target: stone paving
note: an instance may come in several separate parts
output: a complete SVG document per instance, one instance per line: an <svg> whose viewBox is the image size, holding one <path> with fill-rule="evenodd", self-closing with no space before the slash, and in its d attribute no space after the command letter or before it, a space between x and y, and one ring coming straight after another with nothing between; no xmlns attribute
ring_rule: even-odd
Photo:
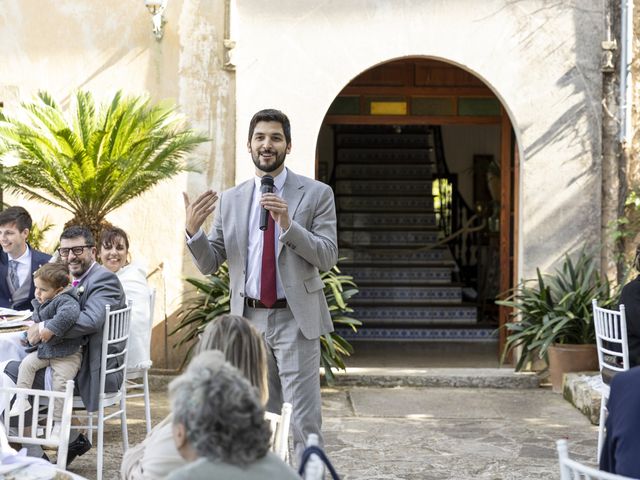
<svg viewBox="0 0 640 480"><path fill-rule="evenodd" d="M385 387L343 386L323 389L324 430L327 451L343 479L392 480L493 479L559 479L555 446L556 439L568 438L572 456L585 463L594 465L597 429L577 410L560 396L547 389L462 388L411 386ZM119 427L115 424L108 428L104 480L118 479L121 455ZM144 426L141 404L131 401L129 413L130 442L135 443L144 438ZM89 478L95 478L95 448L76 460L69 470ZM169 411L165 390L157 385L152 397L154 422L158 421Z"/></svg>

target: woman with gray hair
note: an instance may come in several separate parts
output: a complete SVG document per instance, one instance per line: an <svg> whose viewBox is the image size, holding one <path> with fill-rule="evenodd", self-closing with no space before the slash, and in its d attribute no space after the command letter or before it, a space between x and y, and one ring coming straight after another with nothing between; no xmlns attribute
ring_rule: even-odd
<svg viewBox="0 0 640 480"><path fill-rule="evenodd" d="M205 328L196 347L196 353L211 350L218 350L222 352L226 360L239 369L242 373L257 390L262 403L266 404L268 394L266 356L264 344L260 334L243 316L225 314L215 318ZM164 479L172 471L184 465L185 461L178 452L174 443L172 433L172 416L169 415L153 428L143 442L128 449L123 458L121 468L121 478L128 480L149 480Z"/></svg>
<svg viewBox="0 0 640 480"><path fill-rule="evenodd" d="M300 479L298 475L276 455L269 451L270 427L264 416L265 411L256 390L238 370L226 362L220 351L204 351L192 360L186 372L172 381L169 386L173 418L173 435L176 446L182 457L190 463L171 473L167 480L192 480L218 478L227 480Z"/></svg>

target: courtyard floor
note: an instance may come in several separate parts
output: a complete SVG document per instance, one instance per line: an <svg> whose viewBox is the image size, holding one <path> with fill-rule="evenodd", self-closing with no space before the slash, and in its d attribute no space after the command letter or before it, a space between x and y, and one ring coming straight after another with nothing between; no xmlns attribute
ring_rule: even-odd
<svg viewBox="0 0 640 480"><path fill-rule="evenodd" d="M559 438L568 438L571 455L584 463L595 464L597 428L591 425L586 418L559 395L543 388L461 388L348 386L323 389L324 434L327 452L343 479L391 480L494 479L559 479L555 442ZM114 423L108 430L104 476L105 480L118 479L122 454L118 424ZM135 444L145 437L142 403L130 401L128 414L130 443ZM152 397L154 425L168 413L168 403L163 382L156 382ZM95 448L75 461L69 470L89 478L95 478Z"/></svg>

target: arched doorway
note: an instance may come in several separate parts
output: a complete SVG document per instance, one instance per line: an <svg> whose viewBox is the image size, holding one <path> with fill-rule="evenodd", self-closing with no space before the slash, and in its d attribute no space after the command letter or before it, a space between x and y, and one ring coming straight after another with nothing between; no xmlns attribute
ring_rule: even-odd
<svg viewBox="0 0 640 480"><path fill-rule="evenodd" d="M407 58L382 64L358 75L337 96L326 114L318 140L317 178L331 185L336 195L341 266L359 285L360 295L353 300L355 316L365 323L359 334L342 333L352 339L495 341L499 350L504 340L503 329L497 337L496 330L507 321L507 312L493 304L497 295L513 285L516 277L518 173L517 150L509 117L495 94L478 78L466 70L439 60L420 58Z"/></svg>

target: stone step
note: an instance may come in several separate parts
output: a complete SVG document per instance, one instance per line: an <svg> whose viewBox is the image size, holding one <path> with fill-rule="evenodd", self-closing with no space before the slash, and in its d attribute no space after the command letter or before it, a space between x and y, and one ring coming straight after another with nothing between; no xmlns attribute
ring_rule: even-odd
<svg viewBox="0 0 640 480"><path fill-rule="evenodd" d="M539 388L539 379L535 374L514 372L512 368L396 368L392 367L376 368L348 367L346 371L335 371L335 384L339 386L386 387L402 386L411 387L449 387L472 388L512 389L532 389ZM150 389L154 392L166 392L167 385L181 372L172 370L152 369L149 378ZM325 374L321 368L321 375Z"/></svg>
<svg viewBox="0 0 640 480"><path fill-rule="evenodd" d="M404 164L397 165L379 164L341 164L336 167L336 177L342 180L351 179L355 179L366 182L369 179L383 179L387 181L400 179L427 180L431 180L435 171L435 165L423 164L410 165Z"/></svg>
<svg viewBox="0 0 640 480"><path fill-rule="evenodd" d="M599 372L580 372L578 373L565 373L563 380L563 397L585 415L593 425L598 425L600 415L602 382L601 377Z"/></svg>
<svg viewBox="0 0 640 480"><path fill-rule="evenodd" d="M462 288L459 286L399 286L369 286L365 285L359 287L359 294L351 300L350 304L354 306L359 305L406 305L417 304L421 305L426 304L456 304L462 302Z"/></svg>
<svg viewBox="0 0 640 480"><path fill-rule="evenodd" d="M366 181L350 180L337 180L335 190L336 195L368 195L411 196L421 196L432 197L432 182L429 180L420 180L416 181L410 180L397 180L392 181L384 180L370 180Z"/></svg>
<svg viewBox="0 0 640 480"><path fill-rule="evenodd" d="M338 236L340 247L345 247L370 246L377 247L410 246L412 245L417 247L436 244L441 236L438 230L425 231L357 231L341 230Z"/></svg>
<svg viewBox="0 0 640 480"><path fill-rule="evenodd" d="M512 389L534 389L539 387L539 380L535 374L529 373L514 372L512 368L412 368L408 369L398 368L368 368L348 367L346 371L339 371L335 373L335 385L340 386L361 386L396 387L400 386L417 387L449 387L472 388Z"/></svg>
<svg viewBox="0 0 640 480"><path fill-rule="evenodd" d="M451 282L452 276L452 267L404 267L400 268L392 267L367 267L351 266L341 267L341 271L346 274L353 276L356 283L360 286L367 284L382 284L386 285L393 284L423 284L427 283L446 284Z"/></svg>
<svg viewBox="0 0 640 480"><path fill-rule="evenodd" d="M455 263L449 249L445 247L439 247L431 249L359 249L339 248L339 257L345 259L341 261L341 265L372 265L381 266L385 265L392 266L408 265L413 266L428 266L435 265L440 266L448 264L455 265Z"/></svg>
<svg viewBox="0 0 640 480"><path fill-rule="evenodd" d="M409 229L415 230L424 229L431 229L436 226L436 217L435 213L416 213L409 215L402 215L395 213L385 213L368 212L364 213L342 213L338 214L338 225L340 229L363 228L361 229L384 228Z"/></svg>
<svg viewBox="0 0 640 480"><path fill-rule="evenodd" d="M382 305L378 306L366 305L356 305L359 294L349 301L354 310L352 316L362 321L365 326L382 325L412 326L449 325L475 325L477 321L477 307L470 305L432 305L412 306L408 305L398 306Z"/></svg>
<svg viewBox="0 0 640 480"><path fill-rule="evenodd" d="M341 212L347 211L356 212L418 212L433 211L433 196L402 197L358 196L337 196L336 201L337 209Z"/></svg>
<svg viewBox="0 0 640 480"><path fill-rule="evenodd" d="M357 133L339 133L336 137L336 146L340 148L351 147L374 147L385 147L397 149L406 148L429 148L429 140L427 134L416 134L404 133L400 135L395 133Z"/></svg>

